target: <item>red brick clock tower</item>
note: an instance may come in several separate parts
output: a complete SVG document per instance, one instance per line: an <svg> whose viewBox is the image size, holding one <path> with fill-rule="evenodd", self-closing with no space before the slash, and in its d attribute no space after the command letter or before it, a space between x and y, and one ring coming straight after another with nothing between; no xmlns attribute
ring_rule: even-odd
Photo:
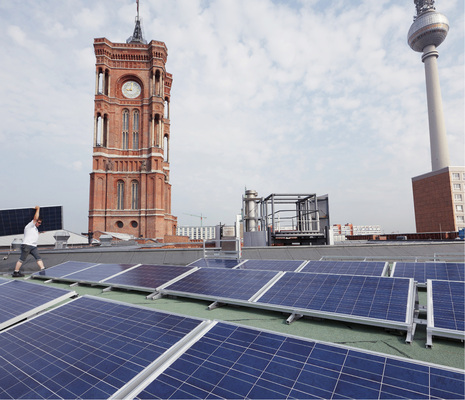
<svg viewBox="0 0 465 400"><path fill-rule="evenodd" d="M93 167L90 176L89 231L123 233L139 237L151 238L163 241L166 235L175 235L177 218L171 215L171 192L169 161L170 123L169 109L172 75L166 72L167 48L163 42L152 41L148 43L143 39L140 24L139 15L137 15L134 33L125 43L113 43L105 38L94 39L94 47L96 59L96 75L93 153Z"/></svg>

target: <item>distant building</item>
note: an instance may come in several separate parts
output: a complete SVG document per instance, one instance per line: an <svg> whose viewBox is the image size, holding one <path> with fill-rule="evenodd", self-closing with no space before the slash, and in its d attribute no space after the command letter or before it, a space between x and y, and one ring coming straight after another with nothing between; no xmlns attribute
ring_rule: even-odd
<svg viewBox="0 0 465 400"><path fill-rule="evenodd" d="M354 225L350 223L344 224L346 225L336 224L332 225L332 230L335 241L339 241L344 240L346 236L363 235L378 235L382 233L381 226L379 225L364 225L360 226Z"/></svg>
<svg viewBox="0 0 465 400"><path fill-rule="evenodd" d="M412 178L413 193L414 201L416 228L417 232L448 232L457 231L465 227L465 167L447 167Z"/></svg>
<svg viewBox="0 0 465 400"><path fill-rule="evenodd" d="M215 234L216 226L178 226L176 229L176 236L188 236L192 240L208 240L215 239Z"/></svg>

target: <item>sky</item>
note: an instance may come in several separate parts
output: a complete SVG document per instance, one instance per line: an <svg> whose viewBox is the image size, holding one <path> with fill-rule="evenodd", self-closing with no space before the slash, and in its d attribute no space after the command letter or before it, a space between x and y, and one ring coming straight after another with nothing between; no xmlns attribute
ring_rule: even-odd
<svg viewBox="0 0 465 400"><path fill-rule="evenodd" d="M170 176L172 187L172 211L181 226L198 226L203 215L203 225L233 224L242 207L242 197L246 189L256 190L260 198L276 193L329 195L330 224L379 225L385 233L415 233L415 224L411 178L431 171L431 165L424 68L420 53L412 51L407 44L407 34L415 13L414 0L139 0L144 39L164 42L168 49L167 71L173 74L170 109ZM0 66L0 209L63 205L65 229L78 233L87 231L89 196L89 176L92 166L95 71L94 38L105 37L115 43L123 43L133 34L136 11L136 0L0 0L0 42L3 50ZM447 38L439 47L438 63L451 166L464 165L464 3L460 0L437 0L435 9L447 16L451 27Z"/></svg>

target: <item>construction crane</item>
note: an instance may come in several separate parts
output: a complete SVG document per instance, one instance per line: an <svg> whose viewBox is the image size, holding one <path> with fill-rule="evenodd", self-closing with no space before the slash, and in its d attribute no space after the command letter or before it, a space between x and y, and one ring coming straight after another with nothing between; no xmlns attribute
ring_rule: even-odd
<svg viewBox="0 0 465 400"><path fill-rule="evenodd" d="M204 217L201 213L200 215L196 215L192 214L184 213L186 215L192 216L200 218L201 226L202 228L203 226L203 219L205 219L208 217Z"/></svg>

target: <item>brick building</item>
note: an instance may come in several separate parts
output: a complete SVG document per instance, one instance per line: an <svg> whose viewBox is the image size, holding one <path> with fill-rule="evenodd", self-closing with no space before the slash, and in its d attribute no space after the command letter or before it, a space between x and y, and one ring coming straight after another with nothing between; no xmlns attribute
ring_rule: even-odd
<svg viewBox="0 0 465 400"><path fill-rule="evenodd" d="M165 67L168 53L165 43L153 40L148 43L143 39L138 15L134 33L125 43L113 43L105 38L94 39L94 48L96 59L96 79L94 115L93 165L90 177L89 230L96 232L110 232L130 234L136 237L154 238L163 241L166 236L175 235L177 218L171 215L171 192L169 158L170 126L169 106L172 75L167 72Z"/></svg>
<svg viewBox="0 0 465 400"><path fill-rule="evenodd" d="M465 216L464 212L465 204L465 167L446 167L441 169L412 178L413 193L414 201L416 228L417 232L448 232L457 231L465 226Z"/></svg>

